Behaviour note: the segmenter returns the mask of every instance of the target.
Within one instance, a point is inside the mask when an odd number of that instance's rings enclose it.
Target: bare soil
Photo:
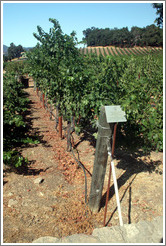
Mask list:
[[[3,243],[31,243],[33,240],[43,236],[53,236],[58,238],[77,233],[91,234],[94,228],[103,227],[103,223],[106,192],[108,179],[109,161],[108,162],[100,211],[96,214],[92,214],[85,202],[85,194],[84,175],[82,169],[80,169],[71,152],[67,152],[66,130],[63,131],[63,139],[59,139],[59,133],[55,129],[55,121],[50,119],[49,113],[43,108],[42,104],[33,89],[33,81],[31,80],[29,88],[25,89],[30,100],[30,107],[27,119],[31,124],[30,130],[32,134],[37,134],[40,140],[40,144],[32,144],[20,149],[23,156],[28,158],[29,162],[28,168],[23,168],[18,172],[11,170],[4,166],[3,204]],[[163,153],[152,152],[148,155],[143,155],[141,149],[136,152],[125,151],[120,148],[115,151],[115,159],[116,173],[119,189],[119,195],[121,202],[122,217],[124,223],[135,223],[141,220],[146,220],[150,221],[155,217],[163,215]],[[85,135],[77,136],[74,132],[74,152],[77,157],[85,167],[87,171],[88,189],[88,196],[89,196],[95,151],[95,146]],[[110,197],[107,213],[107,226],[119,225],[118,214],[112,179],[111,178]],[[41,179],[37,184],[37,178]]]
[[[111,53],[111,55],[115,55],[114,54],[111,47],[108,47],[108,48]]]

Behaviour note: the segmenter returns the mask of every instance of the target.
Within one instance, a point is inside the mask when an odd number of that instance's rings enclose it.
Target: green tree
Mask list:
[[[14,58],[15,57],[15,53],[16,45],[15,47],[14,43],[11,43],[9,48],[8,49],[8,56],[10,60]]]
[[[6,62],[8,61],[8,56],[7,55],[3,55],[3,61]]]
[[[142,35],[142,28],[136,27],[138,26],[133,26],[131,29],[131,37],[132,41],[131,39],[132,42],[132,46],[137,45],[141,45]]]
[[[93,27],[87,29],[83,31],[83,35],[84,35],[83,41],[86,42],[87,46],[105,46],[112,45],[119,46],[123,47],[126,46],[130,47],[136,45],[141,46],[145,45],[156,46],[162,46],[163,42],[162,33],[162,29],[152,24],[152,25],[142,28],[137,27],[135,26],[131,28],[130,32],[127,27],[122,28],[120,29],[116,28],[112,29],[109,28],[101,29]]]
[[[21,54],[21,52],[25,51],[24,50],[22,46],[20,45],[17,46],[13,43],[11,43],[9,48],[8,49],[8,56],[10,60],[15,58],[19,58]]]
[[[17,45],[19,46],[16,46],[16,57],[19,58],[21,54],[21,52],[24,52],[24,50],[22,46],[21,45]]]
[[[156,11],[157,9],[156,14],[160,16],[157,18],[156,17],[155,24],[156,22],[158,26],[162,28],[163,26],[163,3],[153,3],[152,5],[154,9],[155,7]]]
[[[153,24],[148,26],[143,30],[143,32],[142,36],[145,44],[149,46],[162,46],[162,29],[161,29],[158,27],[157,27]]]
[[[83,41],[86,41],[88,47],[89,46],[96,46],[98,44],[99,40],[98,34],[96,33],[100,30],[98,28],[92,27],[91,28],[87,28],[87,29],[83,31],[83,35],[84,35]]]

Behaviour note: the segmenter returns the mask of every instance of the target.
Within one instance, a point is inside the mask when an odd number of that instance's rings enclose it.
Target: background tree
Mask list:
[[[21,52],[25,51],[24,50],[22,46],[20,45],[17,46],[13,43],[11,43],[9,48],[8,49],[8,56],[9,60],[16,58],[19,58],[21,54]]]
[[[3,61],[6,62],[8,61],[8,56],[7,55],[3,55]]]
[[[11,43],[9,48],[8,49],[8,54],[9,60],[13,59],[15,56],[15,51],[16,45],[15,47],[14,43]]]
[[[116,28],[112,29],[109,28],[101,29],[93,27],[87,29],[83,31],[84,36],[83,41],[86,42],[87,46],[109,46],[111,45],[123,47],[131,47],[135,45],[142,46],[146,45],[153,46],[162,46],[163,44],[163,38],[162,29],[152,24],[152,25],[142,28],[137,27],[135,26],[131,28],[131,31],[128,30],[128,26],[120,29]]]
[[[157,18],[156,17],[155,24],[156,22],[158,26],[162,28],[163,26],[163,4],[161,3],[153,3],[152,5],[154,9],[155,7],[156,11],[157,9],[156,14],[160,16]]]
[[[21,52],[24,52],[24,50],[22,46],[21,45],[17,45],[19,46],[16,46],[16,56],[18,59],[21,55]]]
[[[142,38],[145,44],[145,45],[150,46],[162,46],[162,28],[161,30],[158,26],[157,28],[154,24],[147,26],[144,30],[142,34]]]

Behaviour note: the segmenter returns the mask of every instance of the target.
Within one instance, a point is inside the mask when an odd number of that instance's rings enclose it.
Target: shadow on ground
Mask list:
[[[131,186],[135,179],[138,174],[142,172],[146,172],[150,173],[155,172],[159,174],[160,176],[163,172],[158,172],[158,168],[161,163],[161,161],[155,161],[145,162],[140,159],[138,159],[145,155],[142,151],[137,151],[137,153],[133,153],[133,154],[125,152],[122,150],[118,150],[115,158],[120,160],[116,167],[117,168],[125,170],[125,171],[117,180],[118,188],[122,187],[133,175],[133,177],[131,181],[124,192],[124,193],[120,201],[121,202],[125,196],[125,195],[128,189],[129,190],[129,194],[131,194]],[[100,209],[105,206],[107,192],[105,192],[105,193],[102,197],[100,205]],[[115,194],[114,185],[112,185],[109,190],[109,201]],[[131,201],[131,196],[129,199],[129,204],[128,223],[132,222],[131,221],[130,217]],[[116,207],[108,221],[107,226],[117,209],[117,207]]]

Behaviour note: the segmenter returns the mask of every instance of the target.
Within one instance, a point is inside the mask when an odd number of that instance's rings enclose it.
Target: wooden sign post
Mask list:
[[[108,153],[110,150],[112,134],[114,123],[120,122],[124,122],[126,121],[125,114],[120,107],[120,105],[115,105],[117,106],[102,106],[101,109],[99,117],[98,130],[98,135],[96,145],[95,157],[93,170],[92,177],[90,194],[89,201],[89,206],[91,210],[91,211],[95,213],[99,211],[102,194],[103,187],[105,175],[108,156]]]
[[[90,194],[89,201],[89,206],[91,210],[91,211],[95,213],[99,211],[101,198],[102,197],[102,193],[106,168],[108,155],[107,148],[108,141],[110,141],[112,134],[112,125],[108,124],[106,118],[105,107],[103,106],[102,105],[99,117],[98,132],[97,140],[96,145],[95,157],[93,170],[92,177]]]

